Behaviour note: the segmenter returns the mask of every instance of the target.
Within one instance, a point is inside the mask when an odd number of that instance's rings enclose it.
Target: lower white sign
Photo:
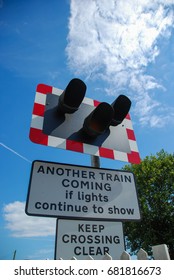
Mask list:
[[[125,249],[124,242],[123,231],[121,222],[94,221],[70,220],[58,219],[57,222],[56,238],[55,255],[55,259],[60,259],[69,260],[73,257],[79,260],[85,260],[90,255],[93,259],[98,260],[102,260],[106,253],[111,255],[112,259],[119,260],[121,255]]]

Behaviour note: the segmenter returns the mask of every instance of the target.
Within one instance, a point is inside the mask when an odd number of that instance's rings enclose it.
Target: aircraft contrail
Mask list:
[[[26,158],[18,153],[14,150],[4,144],[0,142],[0,145],[4,147],[6,149],[10,151],[19,157],[28,162],[31,163],[31,161]]]

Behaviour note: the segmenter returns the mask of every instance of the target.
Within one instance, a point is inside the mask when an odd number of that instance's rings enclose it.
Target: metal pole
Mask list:
[[[16,249],[13,254],[13,260],[17,259],[16,258]]]
[[[99,156],[91,155],[91,166],[94,167],[100,168],[100,157]]]

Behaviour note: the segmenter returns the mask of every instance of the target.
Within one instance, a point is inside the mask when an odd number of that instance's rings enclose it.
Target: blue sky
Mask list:
[[[41,82],[61,89],[65,88],[70,79],[77,77],[86,82],[88,90],[86,96],[90,98],[110,103],[121,93],[127,95],[132,101],[131,116],[141,158],[159,151],[162,149],[173,154],[174,118],[174,81],[173,77],[174,61],[174,0],[143,0],[139,1],[131,0],[122,0],[118,1],[110,0],[71,0],[32,0],[28,1],[16,0],[0,0],[0,102],[1,106],[0,133],[0,170],[1,174],[0,203],[0,259],[12,259],[14,250],[17,250],[16,259],[53,259],[55,238],[55,219],[25,216],[24,210],[32,161],[37,159],[64,163],[90,166],[90,156],[82,154],[34,144],[28,138],[36,86]],[[122,168],[126,163],[108,159],[100,158],[101,167],[117,169]]]

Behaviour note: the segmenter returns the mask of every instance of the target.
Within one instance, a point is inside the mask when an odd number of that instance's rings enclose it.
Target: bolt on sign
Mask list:
[[[35,160],[32,165],[31,173],[26,206],[26,214],[36,216],[42,216],[68,218],[96,219],[105,220],[140,220],[140,213],[134,176],[131,172],[108,169],[72,165],[49,162]]]
[[[56,233],[55,252],[55,259],[59,259],[61,258],[65,260],[72,259],[70,258],[74,257],[79,260],[87,259],[89,255],[95,260],[100,260],[104,257],[106,253],[112,256],[112,259],[120,259],[121,254],[125,250],[123,232],[122,223],[120,222],[96,221],[73,220],[57,219]]]

